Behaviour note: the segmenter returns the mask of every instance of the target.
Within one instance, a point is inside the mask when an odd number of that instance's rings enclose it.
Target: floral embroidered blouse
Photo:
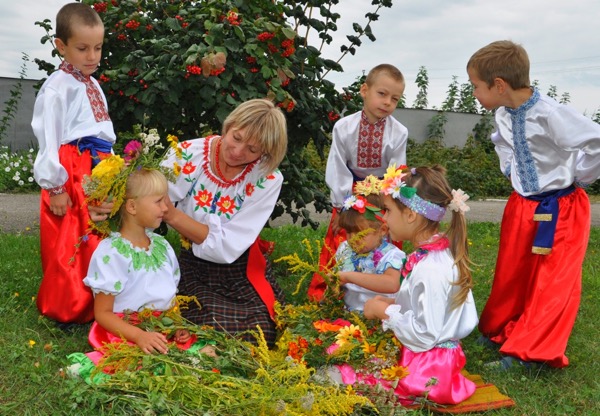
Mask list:
[[[180,159],[172,151],[163,164],[171,168],[175,162],[182,168],[175,184],[169,184],[169,196],[178,208],[199,222],[207,225],[209,229],[208,237],[200,244],[192,244],[192,250],[195,256],[208,261],[223,264],[231,263],[240,257],[254,242],[268,220],[277,202],[283,181],[283,176],[279,170],[265,174],[259,162],[250,164],[233,181],[223,182],[210,167],[210,158],[213,147],[211,143],[219,136],[212,136],[181,142],[180,147],[184,148]]]
[[[400,271],[405,257],[405,253],[394,245],[384,240],[381,245],[371,252],[363,254],[358,254],[352,250],[347,241],[341,243],[336,253],[336,263],[339,267],[339,271],[354,271],[363,273],[382,274],[390,267]],[[395,297],[395,293],[381,293],[375,292],[352,283],[346,283],[344,286],[344,300],[346,307],[350,310],[355,310],[362,311],[364,308],[364,303],[369,299],[379,295],[390,297]]]
[[[119,233],[115,232],[100,242],[92,256],[87,275],[83,281],[86,286],[90,287],[94,294],[101,293],[115,296],[113,312],[136,311],[146,308],[157,310],[165,310],[172,306],[180,278],[179,264],[173,249],[165,238],[148,230],[147,234],[151,242],[148,250],[135,247]]]

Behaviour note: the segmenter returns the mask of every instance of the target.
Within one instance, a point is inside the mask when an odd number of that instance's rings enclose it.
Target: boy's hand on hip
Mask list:
[[[72,207],[72,202],[70,197],[68,193],[65,192],[57,195],[50,196],[50,200],[49,207],[52,213],[57,216],[64,216],[67,212],[68,209]]]

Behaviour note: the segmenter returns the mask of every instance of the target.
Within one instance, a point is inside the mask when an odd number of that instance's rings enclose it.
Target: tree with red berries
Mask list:
[[[312,140],[322,157],[334,123],[343,113],[359,111],[361,98],[349,90],[339,92],[325,77],[329,72],[344,70],[338,61],[321,56],[320,47],[331,42],[340,15],[334,12],[339,0],[302,0],[298,1],[182,0],[81,0],[93,7],[101,16],[106,29],[103,57],[97,76],[107,96],[111,117],[118,132],[129,132],[136,123],[158,130],[163,138],[169,133],[178,134],[182,140],[220,132],[222,121],[238,104],[249,99],[269,97],[286,112],[288,122],[289,144],[287,157],[280,167],[286,180],[273,218],[287,212],[302,225],[317,225],[310,217],[306,204],[313,202],[318,211],[329,209],[328,194],[322,173],[311,168],[304,153],[308,143]],[[365,13],[366,25],[353,24],[354,34],[346,37],[349,43],[341,48],[341,55],[354,54],[363,37],[375,40],[371,30],[371,23],[377,20],[380,9],[392,7],[392,0],[372,0],[373,12]],[[52,41],[50,20],[36,23],[48,31],[41,43]],[[50,73],[56,68],[43,60],[35,59],[41,69]]]

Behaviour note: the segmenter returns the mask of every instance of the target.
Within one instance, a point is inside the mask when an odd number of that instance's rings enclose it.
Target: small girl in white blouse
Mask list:
[[[88,274],[83,283],[90,287],[94,295],[94,305],[95,321],[90,331],[89,340],[91,345],[99,349],[104,342],[120,342],[122,338],[137,345],[146,353],[167,353],[168,338],[163,333],[147,331],[123,319],[124,314],[134,313],[148,308],[159,312],[173,308],[180,276],[179,266],[174,250],[165,238],[150,231],[159,227],[166,211],[167,181],[164,175],[158,170],[141,168],[133,171],[127,180],[125,198],[119,212],[121,221],[119,231],[112,233],[99,244],[91,259]],[[178,329],[173,340],[179,344],[188,343],[192,337],[188,330]]]
[[[339,226],[346,231],[348,239],[340,244],[335,255],[337,274],[344,293],[344,300],[346,308],[351,311],[362,311],[365,301],[378,295],[387,296],[393,298],[400,287],[400,271],[406,254],[388,240],[388,227],[383,218],[383,205],[381,195],[373,194],[365,196],[358,193],[345,199],[339,218]]]
[[[462,374],[466,359],[459,341],[469,335],[478,323],[477,313],[471,289],[472,281],[468,251],[466,222],[463,214],[469,207],[464,203],[469,197],[460,190],[451,190],[445,177],[445,169],[440,166],[412,168],[407,174],[399,170],[389,169],[383,181],[382,190],[384,194],[385,219],[389,225],[391,239],[410,242],[415,249],[408,257],[402,271],[403,282],[395,299],[376,297],[367,301],[364,307],[364,316],[369,319],[382,319],[384,330],[391,330],[403,346],[399,359],[398,365],[406,368],[408,375],[393,384],[387,380],[378,380],[384,387],[392,388],[404,404],[411,403],[419,397],[441,404],[457,404],[469,398],[475,392],[475,385]],[[448,208],[452,210],[450,225],[443,234],[439,228]]]

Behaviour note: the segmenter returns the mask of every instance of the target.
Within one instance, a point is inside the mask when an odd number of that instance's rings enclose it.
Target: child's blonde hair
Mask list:
[[[404,77],[400,70],[394,66],[390,64],[379,64],[370,70],[365,80],[365,84],[368,86],[372,86],[375,81],[379,76],[384,74],[390,77],[395,81],[405,83]]]
[[[157,169],[151,169],[141,168],[133,171],[128,177],[126,187],[126,199],[136,199],[142,197],[153,195],[160,195],[167,194],[168,190],[168,184],[165,175]]]
[[[69,3],[62,7],[57,14],[56,19],[56,38],[60,39],[66,46],[69,40],[73,35],[73,26],[79,23],[90,27],[103,26],[103,22],[97,12],[89,5],[82,3]]]
[[[530,80],[529,76],[530,66],[528,55],[525,49],[520,45],[508,40],[494,41],[480,49],[472,55],[467,64],[467,70],[471,69],[475,71],[479,79],[487,83],[489,87],[493,86],[495,78],[500,78],[509,84],[512,89],[530,88]]]
[[[466,221],[462,212],[452,211],[452,218],[446,234],[450,242],[450,248],[459,273],[458,281],[453,283],[461,288],[452,300],[452,307],[454,308],[464,303],[473,285],[470,267],[471,263],[468,252],[467,229]],[[407,186],[416,188],[416,194],[423,199],[446,209],[453,199],[452,190],[445,176],[446,170],[442,165],[434,165],[430,167],[425,166],[414,168],[403,179]],[[422,221],[422,227],[417,232],[430,232],[435,233],[439,231],[439,222],[428,219],[421,215]],[[410,209],[394,197],[394,201],[401,210]]]
[[[228,115],[223,124],[222,133],[224,136],[230,129],[245,130],[245,141],[253,140],[260,146],[263,153],[261,163],[263,171],[270,173],[278,167],[286,153],[287,149],[287,125],[285,117],[281,109],[275,106],[272,101],[265,99],[252,99],[241,104]]]
[[[370,220],[365,217],[365,215],[354,209],[343,209],[338,216],[338,225],[348,233],[358,233],[365,230],[364,226],[365,222],[367,225],[367,229],[379,230],[383,223],[382,220]],[[382,196],[377,194],[371,194],[365,197],[367,202],[382,210],[384,208]],[[383,216],[383,212],[379,215]]]

